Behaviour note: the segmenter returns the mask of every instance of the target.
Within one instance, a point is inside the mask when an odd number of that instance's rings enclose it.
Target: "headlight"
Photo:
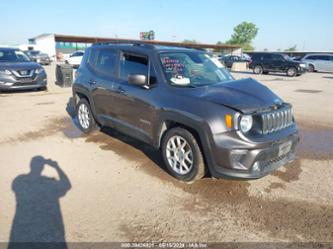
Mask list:
[[[253,123],[253,119],[251,115],[245,115],[241,117],[240,124],[240,128],[243,133],[245,133],[249,131],[250,130],[251,130]]]
[[[38,74],[40,74],[44,72],[44,69],[42,68],[37,68],[39,69],[35,69],[35,73]]]
[[[11,71],[10,71],[6,69],[4,70],[0,70],[0,74],[7,75],[11,75],[12,74]]]
[[[306,66],[306,64],[300,64],[300,68],[301,67],[305,68]]]

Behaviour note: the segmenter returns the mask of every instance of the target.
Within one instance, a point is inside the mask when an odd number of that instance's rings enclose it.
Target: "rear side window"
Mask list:
[[[308,56],[304,59],[309,60],[316,60],[317,59],[316,56],[315,56],[311,55],[313,56]]]
[[[146,56],[140,55],[136,55],[128,53],[124,53],[121,55],[120,62],[120,79],[127,80],[129,75],[134,74],[148,75],[148,59]]]
[[[103,48],[99,49],[96,49],[91,51],[89,56],[88,59],[87,63],[89,66],[95,73],[100,74],[107,77],[114,77],[114,76],[116,65],[117,54],[115,50],[107,48]]]
[[[333,62],[333,56],[329,56],[331,62]]]
[[[319,60],[323,60],[328,61],[329,60],[329,56],[323,55],[318,55],[317,58]]]
[[[272,60],[273,58],[274,57],[270,54],[264,54],[263,59],[266,60]]]

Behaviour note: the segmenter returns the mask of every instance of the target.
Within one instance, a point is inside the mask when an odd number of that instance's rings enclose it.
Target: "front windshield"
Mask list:
[[[215,84],[227,81],[233,80],[233,78],[229,72],[224,68],[217,58],[213,58],[207,54],[199,52],[194,52],[168,52],[160,54],[160,58],[165,76],[170,84],[180,86],[189,86],[193,87],[200,86]]]
[[[25,62],[30,61],[29,57],[21,51],[17,50],[0,50],[0,62]]]
[[[35,56],[41,53],[38,51],[30,51],[29,54],[33,56]]]

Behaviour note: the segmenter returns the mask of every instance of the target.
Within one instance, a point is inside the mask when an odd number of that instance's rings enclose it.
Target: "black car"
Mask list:
[[[35,62],[31,61],[29,57],[24,53],[18,49],[10,48],[0,48],[0,91],[6,90],[25,89],[38,89],[45,90],[47,86],[47,77],[45,71],[42,66]]]
[[[221,57],[220,61],[225,65],[225,67],[231,68],[232,67],[234,62],[244,62],[249,63],[251,60],[247,58],[239,56],[240,55],[228,55]]]
[[[48,54],[40,52],[41,51],[33,50],[26,50],[28,51],[24,51],[29,57],[31,60],[36,62],[42,65],[49,65],[51,64],[51,60]]]
[[[251,78],[235,80],[217,59],[202,51],[191,49],[161,46],[139,42],[125,44],[107,43],[96,44],[87,49],[77,73],[77,76],[72,88],[79,126],[83,132],[88,133],[94,129],[95,125],[113,128],[161,150],[165,165],[173,176],[184,181],[193,181],[202,177],[208,173],[214,177],[244,178],[248,179],[261,177],[294,159],[296,146],[299,140],[298,130],[292,114],[291,105],[285,102],[266,87]]]
[[[255,53],[251,55],[251,63],[249,64],[249,68],[252,69],[255,74],[267,74],[270,72],[281,72],[286,74],[291,77],[298,76],[306,72],[306,65],[297,61],[292,60],[286,55],[278,53]]]

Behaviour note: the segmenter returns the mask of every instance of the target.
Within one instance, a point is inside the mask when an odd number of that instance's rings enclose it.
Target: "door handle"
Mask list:
[[[92,80],[90,80],[87,82],[91,85],[95,85],[97,82],[96,81],[91,79]]]

